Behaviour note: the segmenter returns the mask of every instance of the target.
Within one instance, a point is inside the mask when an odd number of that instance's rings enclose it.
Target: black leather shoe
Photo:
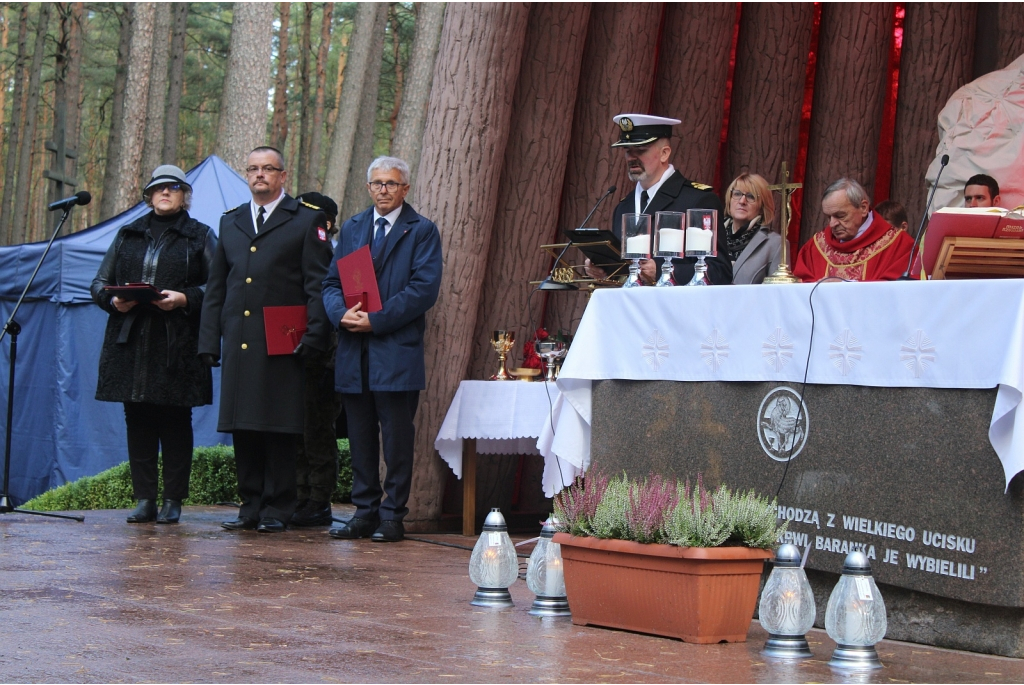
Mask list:
[[[332,524],[332,511],[330,503],[312,501],[311,499],[305,506],[298,510],[291,520],[290,525],[298,527],[306,527],[329,526]]]
[[[175,500],[165,499],[160,512],[155,521],[159,524],[175,524],[179,522],[182,506],[181,501]]]
[[[379,524],[376,519],[369,519],[353,516],[348,522],[337,528],[332,528],[329,532],[330,536],[337,539],[353,539],[370,537],[377,528]]]
[[[256,530],[261,533],[281,533],[286,531],[286,524],[277,519],[266,517],[260,520]]]
[[[157,517],[157,510],[155,501],[148,499],[140,499],[135,510],[125,519],[129,523],[144,523],[153,522]]]
[[[382,520],[379,526],[373,534],[371,540],[375,542],[396,542],[404,539],[404,526],[401,521],[387,520]]]
[[[257,528],[258,522],[255,520],[243,517],[239,517],[233,520],[222,522],[221,527],[227,530],[252,530]]]

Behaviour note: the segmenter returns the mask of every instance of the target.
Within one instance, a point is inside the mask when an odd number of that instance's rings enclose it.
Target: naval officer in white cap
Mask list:
[[[656,212],[665,211],[685,212],[691,208],[718,209],[719,217],[723,217],[723,205],[710,186],[688,180],[669,163],[672,152],[671,144],[672,126],[681,123],[678,119],[639,114],[622,114],[612,118],[619,130],[619,139],[611,146],[623,148],[629,179],[636,182],[635,190],[622,198],[614,211],[612,230],[621,239],[622,216],[627,213],[643,213],[654,217]],[[732,280],[732,268],[727,256],[724,231],[718,231],[718,257],[705,259],[708,267],[707,278],[711,284],[730,284]],[[693,276],[695,258],[674,259],[673,279],[677,285],[685,285]],[[657,280],[661,260],[647,260],[641,264],[641,280],[649,286]],[[591,265],[587,260],[586,273],[593,278],[606,278],[607,272]]]

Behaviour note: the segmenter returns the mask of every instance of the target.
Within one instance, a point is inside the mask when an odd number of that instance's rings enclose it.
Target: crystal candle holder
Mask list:
[[[631,260],[627,281],[623,284],[624,288],[638,287],[642,285],[639,279],[640,260],[651,258],[651,219],[650,215],[629,213],[622,216],[622,243],[623,247],[622,258]]]
[[[685,257],[695,257],[697,261],[694,266],[694,275],[687,285],[694,286],[708,285],[706,278],[707,268],[705,258],[717,256],[718,213],[716,209],[687,209],[687,216],[685,240]]]
[[[680,212],[656,212],[655,217],[655,255],[663,259],[661,275],[656,284],[659,287],[671,287],[675,284],[672,278],[673,266],[673,259],[684,256],[685,231],[684,226],[684,214]]]

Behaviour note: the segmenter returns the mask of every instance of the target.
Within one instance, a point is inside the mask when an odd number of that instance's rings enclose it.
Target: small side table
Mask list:
[[[478,454],[538,454],[537,441],[559,394],[556,385],[543,382],[501,381],[463,381],[458,389],[433,445],[458,478],[464,480],[463,509],[463,534],[472,537],[475,533],[476,462]]]

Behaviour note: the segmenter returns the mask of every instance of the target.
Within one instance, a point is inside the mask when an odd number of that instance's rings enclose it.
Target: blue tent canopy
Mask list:
[[[16,318],[22,329],[18,342],[13,416],[10,494],[19,503],[60,484],[94,474],[127,460],[126,437],[122,405],[94,400],[99,360],[107,314],[93,303],[89,289],[104,254],[120,228],[150,210],[143,202],[125,212],[88,229],[55,240]],[[213,155],[185,174],[194,191],[190,215],[218,231],[221,214],[251,199],[246,181],[217,157]],[[6,321],[45,247],[45,242],[0,248],[0,317]],[[230,435],[216,432],[220,379],[219,370],[214,370],[214,405],[198,408],[192,413],[196,445],[230,444]],[[10,349],[7,337],[0,347],[0,446],[5,438]]]

